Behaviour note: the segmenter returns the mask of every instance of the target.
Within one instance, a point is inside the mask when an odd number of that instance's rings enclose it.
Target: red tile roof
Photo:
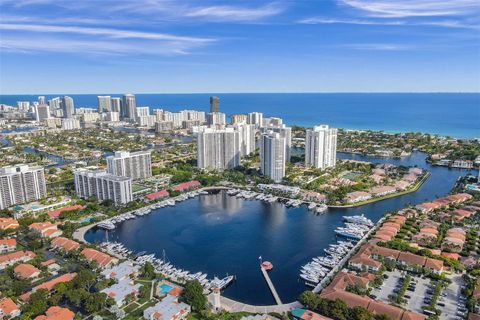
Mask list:
[[[196,180],[191,180],[193,181],[190,181],[173,186],[173,190],[180,191],[187,190],[185,189],[195,188],[201,186],[201,184],[200,182]]]
[[[150,200],[154,200],[160,198],[168,197],[169,195],[168,191],[164,189],[153,193],[147,194],[145,197],[145,199]]]
[[[0,218],[0,230],[15,229],[19,227],[17,220],[10,218]]]
[[[108,265],[113,262],[117,261],[117,259],[110,256],[109,255],[94,249],[88,248],[86,248],[80,252],[89,262],[95,261],[100,267],[104,267]]]
[[[54,248],[60,248],[68,252],[69,251],[76,250],[80,248],[80,244],[77,242],[64,237],[57,237],[51,241],[51,246]]]
[[[62,208],[52,211],[48,212],[48,215],[52,218],[58,218],[62,212],[66,212],[75,210],[79,210],[85,208],[84,206],[80,205],[75,205],[71,206]]]
[[[30,264],[18,264],[13,270],[16,276],[21,279],[29,279],[39,274],[40,270],[32,265]]]
[[[75,315],[73,312],[66,308],[64,308],[57,306],[52,306],[47,310],[45,315],[41,315],[36,317],[35,320],[73,320]]]
[[[25,293],[19,297],[23,301],[28,301],[32,292],[34,292],[37,290],[42,289],[46,289],[50,292],[56,284],[68,282],[74,279],[76,275],[76,273],[68,273],[60,276],[51,280],[38,285],[33,288],[30,292]]]
[[[14,311],[19,310],[18,306],[16,305],[12,299],[8,298],[4,298],[0,300],[0,314],[11,315]]]

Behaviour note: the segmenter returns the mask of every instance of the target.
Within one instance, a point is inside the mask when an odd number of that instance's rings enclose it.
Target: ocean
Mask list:
[[[480,138],[480,93],[247,93],[213,94],[136,94],[137,106],[148,106],[152,109],[160,108],[175,111],[188,108],[209,111],[209,95],[217,95],[220,99],[220,110],[228,115],[255,111],[263,112],[265,116],[281,117],[287,125],[313,126],[319,124],[328,124],[335,128],[382,130],[388,132],[420,132],[444,135],[460,138]],[[76,107],[97,107],[97,95],[121,96],[122,94],[71,94]],[[0,103],[13,105],[19,100],[35,101],[38,95],[0,95]],[[47,99],[65,94],[45,95]]]

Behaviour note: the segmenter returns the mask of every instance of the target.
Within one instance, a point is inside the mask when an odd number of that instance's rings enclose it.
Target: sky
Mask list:
[[[147,93],[248,92],[480,92],[480,0],[282,0],[274,1],[228,0],[0,0],[0,94],[97,93],[124,92]]]

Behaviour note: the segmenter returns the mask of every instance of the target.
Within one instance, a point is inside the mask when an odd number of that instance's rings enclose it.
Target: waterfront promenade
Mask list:
[[[274,305],[269,305],[259,306],[247,304],[240,302],[221,296],[220,297],[221,308],[229,312],[238,312],[261,313],[269,313],[273,312],[282,313],[288,312],[294,309],[304,307],[297,300],[291,303]],[[214,294],[212,293],[207,296],[207,298],[210,304],[214,305]]]

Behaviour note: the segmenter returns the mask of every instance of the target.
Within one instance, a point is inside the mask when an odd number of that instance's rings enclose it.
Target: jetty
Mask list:
[[[283,304],[272,282],[265,268],[261,265],[260,268],[263,275],[269,287],[277,305],[281,305]]]

